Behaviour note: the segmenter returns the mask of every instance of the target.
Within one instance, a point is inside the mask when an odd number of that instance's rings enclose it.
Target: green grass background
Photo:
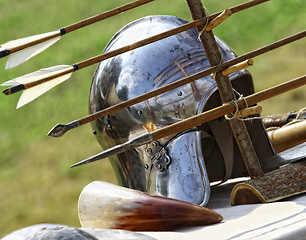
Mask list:
[[[57,123],[67,123],[88,114],[88,95],[91,81],[96,65],[76,72],[72,78],[23,108],[15,110],[19,94],[11,96],[0,95],[0,237],[16,229],[43,222],[67,224],[80,227],[77,214],[77,203],[80,192],[90,181],[99,180],[117,183],[108,160],[101,161],[73,169],[68,168],[71,164],[97,153],[101,150],[92,133],[89,124],[71,131],[63,137],[58,139],[47,137],[46,133]],[[45,67],[62,64],[72,64],[99,54],[114,33],[130,21],[144,16],[158,14],[175,15],[191,21],[190,13],[184,0],[155,1],[155,2],[69,34],[65,35],[62,40],[43,53],[20,66],[10,70],[4,70],[6,59],[0,59],[0,83]],[[0,43],[57,29],[128,2],[127,0],[72,0],[68,1],[52,0],[0,0]],[[267,3],[234,15],[226,22],[216,29],[214,33],[224,39],[239,55],[300,31],[305,30],[306,22],[305,14],[306,6],[302,0],[273,0]],[[304,39],[255,59],[255,65],[249,69],[253,74],[256,91],[258,91],[305,74],[306,53],[305,51],[306,43]],[[262,103],[265,115],[296,111],[305,106],[305,86],[299,89]],[[209,12],[212,13],[243,2],[231,0],[208,0],[203,2]]]

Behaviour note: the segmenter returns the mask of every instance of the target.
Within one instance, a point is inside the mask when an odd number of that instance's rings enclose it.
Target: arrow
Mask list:
[[[4,90],[3,93],[9,95],[19,91],[26,90],[29,88],[42,84],[46,84],[47,81],[54,80],[54,84],[48,85],[42,88],[42,92],[39,87],[35,88],[36,96],[31,98],[31,101],[38,97],[60,83],[64,81],[58,81],[57,84],[55,79],[64,75],[85,67],[89,66],[107,59],[115,56],[149,44],[171,36],[176,34],[199,26],[205,24],[215,18],[220,14],[222,14],[222,10],[220,12],[213,14],[202,19],[197,20],[172,29],[150,37],[107,53],[105,53],[84,61],[70,66],[69,70],[60,72],[56,71],[52,74],[48,74],[48,76],[42,75],[34,79],[30,82],[28,81],[24,85],[22,78],[26,76],[23,76],[6,82],[1,85],[6,86],[10,84],[14,87],[12,87]],[[232,13],[236,13],[264,2],[269,0],[253,0],[248,2],[235,6],[229,9]],[[19,101],[17,108],[22,106],[30,102],[30,101],[22,102],[24,101]],[[42,72],[41,70],[33,73],[35,76],[39,76]],[[71,75],[70,75],[64,79],[66,80],[69,79]],[[15,84],[19,81],[19,85]],[[55,69],[58,69],[56,65]],[[41,91],[42,93],[38,93]]]
[[[93,162],[102,159],[106,158],[115,154],[121,153],[125,151],[151,142],[165,137],[171,135],[181,132],[200,125],[207,122],[218,118],[236,111],[236,106],[238,106],[238,109],[242,109],[246,107],[276,96],[297,88],[302,86],[306,84],[306,75],[300,77],[284,83],[259,92],[248,96],[242,99],[237,100],[235,104],[231,103],[223,104],[223,105],[194,116],[162,128],[158,129],[135,138],[130,140],[123,144],[117,145],[87,159],[81,161],[71,166],[71,168]]]
[[[17,66],[38,54],[46,49],[55,43],[59,40],[61,35],[59,31],[54,31],[52,32],[46,33],[20,39],[10,41],[0,46],[0,58],[4,57],[9,55],[8,61],[7,61],[5,69],[9,69]]]
[[[130,140],[123,144],[117,145],[102,152],[89,158],[82,161],[71,166],[71,168],[81,165],[99,160],[105,158],[109,157],[113,155],[121,153],[130,149],[135,148],[140,146],[151,142],[154,141],[153,137],[150,133],[146,133],[136,138]]]
[[[138,96],[134,98],[102,110],[65,125],[66,124],[58,124],[49,131],[48,135],[54,137],[60,137],[64,134],[71,129],[85,124],[111,114],[118,111],[156,96],[187,84],[216,72],[226,69],[229,67],[268,52],[302,38],[306,37],[306,31],[304,31],[299,33],[283,39],[258,49],[250,52],[228,61],[213,67],[207,69],[195,74],[189,76],[177,81],[156,89],[144,94]]]
[[[60,40],[61,36],[65,34],[87,26],[97,22],[113,16],[123,12],[137,7],[152,1],[154,0],[136,0],[136,1],[129,3],[108,11],[86,19],[62,28],[58,30],[42,34],[32,36],[7,42],[0,46],[0,58],[7,56],[9,56],[5,69],[9,69],[17,66],[45,50],[55,43]]]
[[[72,72],[73,72],[100,62],[107,59],[115,56],[149,44],[187,30],[195,27],[199,25],[205,24],[207,18],[195,21],[153,36],[123,47],[113,51],[107,52],[97,56],[72,65],[64,65],[67,69],[61,69],[62,65],[40,70],[20,77],[14,79],[6,82],[1,85],[4,86],[13,86],[3,91],[4,94],[9,95],[23,90],[27,91],[31,88],[35,87],[35,91],[36,93],[33,97],[29,98],[24,103],[22,99],[20,99],[17,108],[22,106],[28,103],[57,85],[70,78]],[[54,84],[47,84],[51,79]],[[60,81],[55,80],[58,78],[62,78]],[[61,77],[67,74],[69,75],[63,78]],[[45,74],[47,70],[48,74]],[[66,80],[61,81],[62,79]]]
[[[13,86],[3,91],[4,94],[9,95],[22,90],[25,90],[19,99],[17,106],[17,109],[32,101],[43,94],[50,90],[50,89],[63,82],[70,78],[74,70],[75,70],[73,66],[65,65],[59,65],[57,66],[51,67],[43,69],[14,79],[1,84],[1,86]],[[37,83],[41,83],[38,85]]]

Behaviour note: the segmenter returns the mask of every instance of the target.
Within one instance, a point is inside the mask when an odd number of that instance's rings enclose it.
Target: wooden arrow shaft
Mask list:
[[[38,44],[60,36],[64,34],[81,28],[110,17],[123,12],[134,8],[152,1],[154,0],[138,0],[127,4],[108,11],[89,18],[62,28],[58,31],[53,34],[46,37],[41,38],[25,44],[5,50],[7,52],[1,51],[3,52],[1,56],[2,57],[19,51]],[[238,12],[270,0],[252,0],[247,2],[233,7],[229,9],[233,14]],[[213,19],[222,12],[219,12],[209,16],[209,20]],[[205,23],[207,20],[206,18],[201,22]]]
[[[73,72],[75,71],[75,68],[73,66],[69,66],[68,64],[68,67],[62,70],[61,70],[54,74],[50,76],[42,78],[42,79],[24,84],[20,84],[6,89],[2,92],[6,95],[10,95],[17,92],[28,89],[30,88],[49,81],[53,80],[57,78]]]
[[[130,3],[120,6],[116,8],[89,18],[67,26],[62,28],[58,31],[53,31],[55,32],[45,37],[42,37],[22,45],[10,48],[5,56],[19,51],[36,45],[57,37],[58,37],[66,33],[68,33],[84,27],[105,19],[121,13],[128,10],[132,9],[145,4],[155,0],[137,0]]]
[[[306,36],[306,31],[294,35],[279,41],[263,47],[223,63],[200,72],[189,76],[177,81],[171,83],[134,98],[97,112],[85,117],[78,120],[81,126],[82,125],[92,121],[123,109],[148,99],[169,91],[192,82],[200,78],[204,77],[233,65],[244,61],[250,58],[253,58],[260,55],[273,50],[277,48],[285,45],[302,38]]]
[[[109,52],[104,53],[95,57],[91,58],[81,62],[77,63],[78,69],[81,69],[100,62],[110,58],[127,52],[144,46],[158,41],[169,37],[179,33],[183,32],[201,25],[205,24],[207,20],[207,18],[198,21],[194,21],[175,28],[147,38],[129,45],[125,46]]]
[[[221,11],[206,17],[202,18],[172,29],[153,36],[121,48],[100,55],[81,62],[77,63],[78,69],[84,68],[91,65],[95,64],[107,59],[135,49],[149,44],[166,38],[171,36],[188,30],[193,28],[198,27],[207,23],[207,21],[210,21],[223,12]],[[268,1],[269,0],[254,0],[235,6],[229,9],[233,14],[238,12]]]
[[[132,2],[103,13],[97,15],[87,19],[81,21],[62,28],[66,33],[70,32],[89,25],[94,23],[100,21],[118,14],[145,4],[155,0],[138,0],[133,2]],[[251,0],[249,1],[235,6],[228,9],[233,13],[237,13],[238,12],[265,2],[270,1],[268,0]],[[209,21],[213,19],[223,12],[221,11],[216,13],[209,16]],[[206,18],[205,21],[207,21]]]
[[[213,73],[226,69],[226,68],[234,65],[249,59],[260,55],[285,45],[303,38],[306,36],[306,31],[301,32],[268,45],[228,61],[203,71],[187,77],[152,91],[134,100],[132,105],[155,96],[174,89],[189,83],[195,80],[206,76]],[[22,85],[22,88],[18,85],[7,89],[3,91],[4,94],[9,95],[16,92],[35,86],[72,72],[80,68],[76,64],[66,70],[40,80],[25,84]],[[80,125],[84,124],[99,118],[105,116],[101,111],[94,114],[84,118],[80,119]],[[111,111],[106,114],[107,115],[122,109]],[[127,104],[126,106],[132,106]],[[126,46],[125,48],[130,46]],[[109,53],[113,54],[112,52]]]
[[[267,99],[302,86],[306,84],[306,76],[302,76],[302,77],[295,79],[263,91],[253,94],[249,96],[244,99],[237,100],[235,104],[228,103],[197,115],[162,128],[153,131],[143,135],[137,137],[132,139],[125,143],[117,145],[102,152],[96,155],[79,162],[70,167],[75,167],[102,159],[106,158],[115,154],[118,154],[125,151],[151,142],[155,140],[179,133],[202,124],[209,121],[216,119],[225,115],[236,111],[236,107],[241,108],[246,107],[246,102],[248,106]]]
[[[146,45],[160,40],[195,27],[203,25],[206,21],[206,17],[202,19],[198,20],[185,24],[181,26],[164,32],[145,39],[126,46],[120,48],[113,51],[107,52],[87,60],[77,63],[78,69],[84,68],[107,59],[115,56],[135,49]],[[306,31],[302,31],[302,32],[276,42],[265,47],[254,51],[249,55],[242,60],[239,58],[234,58],[237,59],[235,63],[229,61],[226,63],[230,63],[225,67],[236,64],[240,62],[257,56],[266,52],[277,48],[287,44],[305,37],[306,35]]]
[[[78,22],[65,27],[61,29],[64,33],[68,33],[87,26],[110,17],[114,16],[121,13],[132,9],[150,2],[155,1],[153,0],[137,0],[124,5],[123,5],[108,11],[94,16]]]
[[[38,39],[22,45],[10,48],[8,51],[9,51],[9,54],[13,54],[14,53],[22,50],[36,45],[47,41],[55,38],[61,36],[60,30],[55,32],[43,38]]]
[[[209,110],[197,115],[162,128],[151,132],[151,134],[154,140],[160,139],[173,134],[184,131],[212,120],[216,119],[225,115],[236,111],[235,105],[231,103],[228,103],[210,110]],[[259,92],[248,96],[243,99],[236,100],[237,105],[239,109],[247,107],[246,104],[249,106],[276,96],[292,90],[302,86],[306,84],[306,75],[300,77],[284,83]]]
[[[160,40],[171,36],[205,24],[207,23],[207,20],[211,20],[218,16],[223,11],[221,11],[206,17],[183,25],[153,36],[145,39],[112,51],[104,53],[100,55],[94,57],[72,65],[74,67],[74,71],[87,67],[105,60],[118,55]],[[43,83],[72,72],[70,69],[69,71],[60,73],[40,80],[25,84],[22,88],[18,87],[19,92],[20,91]],[[229,9],[234,13],[236,13],[264,2],[269,0],[253,0],[243,4],[237,5]],[[13,89],[12,91],[10,88],[5,90],[4,93],[8,95],[18,91],[15,91],[16,87],[12,87]]]

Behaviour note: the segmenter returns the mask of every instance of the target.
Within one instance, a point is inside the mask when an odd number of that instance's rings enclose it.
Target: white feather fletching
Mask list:
[[[5,82],[0,85],[1,86],[15,86],[19,84],[20,83],[16,82],[13,78],[13,80],[10,80]]]
[[[15,40],[7,42],[7,43],[0,45],[0,49],[6,49],[8,50],[24,45],[43,38],[50,37],[54,36],[54,38],[24,49],[14,53],[10,54],[5,68],[8,69],[15,67],[24,62],[43,51],[55,43],[60,39],[60,36],[56,36],[59,34],[59,29],[58,31],[54,31],[42,34],[35,35],[33,36]]]
[[[44,75],[43,77],[46,77],[63,72],[71,68],[72,72],[69,73],[49,81],[24,90],[24,91],[20,97],[17,105],[17,109],[32,101],[45,93],[54,87],[70,78],[73,72],[74,67],[73,69],[73,66],[67,65],[59,65],[61,66],[57,66],[45,69],[40,70],[40,71],[44,70],[44,71],[53,69],[57,68],[57,70],[53,70],[53,71],[40,75],[40,79]],[[37,75],[33,77],[37,79]]]
[[[51,76],[60,72],[63,71],[67,70],[69,68],[73,69],[74,68],[70,65],[56,65],[58,66],[54,66],[47,68],[41,69],[37,71],[21,76],[5,82],[0,85],[1,86],[13,86],[21,84],[26,84],[28,83],[37,81],[43,78]]]
[[[25,44],[27,44],[40,39],[42,38],[54,36],[60,32],[59,30],[50,32],[47,33],[39,34],[27,37],[14,40],[10,41],[0,45],[1,48],[9,50],[13,48],[21,46]]]

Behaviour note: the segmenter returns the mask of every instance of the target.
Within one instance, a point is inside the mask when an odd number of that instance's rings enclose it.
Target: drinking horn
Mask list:
[[[78,206],[79,219],[83,228],[96,228],[119,229],[135,231],[168,231],[186,227],[196,226],[200,226],[217,223],[223,220],[222,216],[210,209],[183,201],[164,197],[151,195],[135,190],[100,181],[96,181],[87,185],[80,194]]]

